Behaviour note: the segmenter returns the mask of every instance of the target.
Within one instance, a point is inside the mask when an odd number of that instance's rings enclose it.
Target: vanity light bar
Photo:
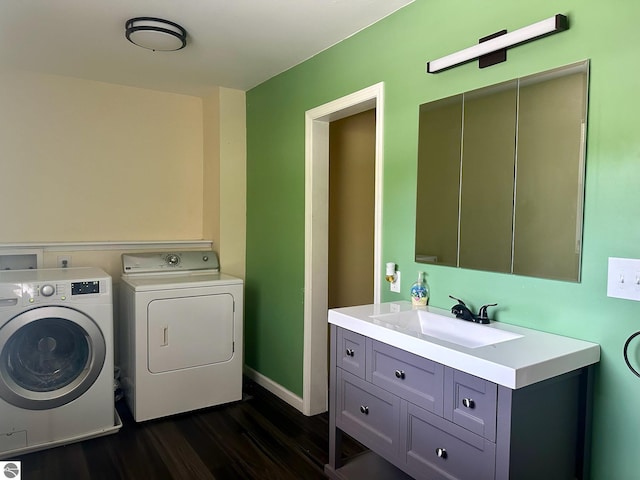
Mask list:
[[[570,27],[566,16],[558,13],[557,15],[533,24],[483,42],[473,46],[426,63],[426,73],[436,73],[449,68],[468,62],[485,55],[504,49],[525,43],[541,37],[566,30]]]

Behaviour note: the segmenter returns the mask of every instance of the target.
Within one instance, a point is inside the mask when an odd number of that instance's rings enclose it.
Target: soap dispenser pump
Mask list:
[[[423,306],[427,305],[429,297],[429,290],[425,280],[425,272],[418,272],[418,278],[416,282],[412,285],[410,292],[411,299],[414,306]]]

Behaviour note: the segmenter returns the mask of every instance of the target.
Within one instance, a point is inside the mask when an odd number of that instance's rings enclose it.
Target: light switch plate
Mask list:
[[[640,301],[640,259],[631,259],[625,258],[609,257],[608,264],[607,296],[612,297]]]

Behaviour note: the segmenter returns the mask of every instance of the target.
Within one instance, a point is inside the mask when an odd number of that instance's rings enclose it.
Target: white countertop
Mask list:
[[[403,301],[341,308],[329,310],[328,321],[333,324],[448,366],[513,389],[520,388],[599,362],[600,356],[600,346],[594,343],[499,322],[492,322],[486,326],[458,320],[447,310],[431,307],[413,307],[410,302]],[[414,309],[423,309],[433,313],[451,318],[455,322],[463,322],[474,327],[497,329],[517,334],[521,337],[489,345],[471,348],[407,329],[393,322],[393,317],[371,318],[379,315],[410,311]]]

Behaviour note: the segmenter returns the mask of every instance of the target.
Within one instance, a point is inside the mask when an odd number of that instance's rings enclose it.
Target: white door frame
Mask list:
[[[328,240],[329,122],[376,108],[375,157],[374,284],[374,303],[379,303],[380,295],[382,200],[383,147],[382,143],[383,121],[383,95],[384,85],[382,82],[307,111],[305,115],[305,262],[304,317],[303,412],[307,416],[327,411],[328,389],[327,352],[328,270]]]

